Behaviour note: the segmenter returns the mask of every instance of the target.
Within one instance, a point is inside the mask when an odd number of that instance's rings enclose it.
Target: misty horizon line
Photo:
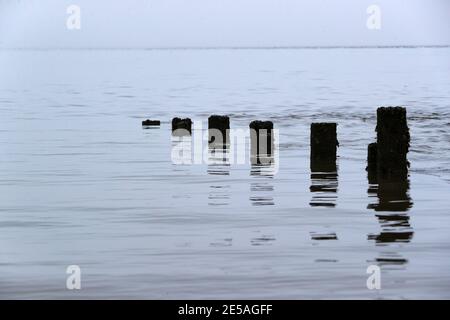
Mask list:
[[[52,50],[144,50],[192,50],[266,50],[299,49],[384,49],[407,48],[450,48],[450,44],[428,45],[413,44],[411,45],[291,45],[287,46],[283,45],[277,46],[278,45],[270,46],[174,46],[134,47],[126,46],[122,47],[118,46],[92,47],[16,47],[0,47],[0,50],[43,50],[41,51]]]

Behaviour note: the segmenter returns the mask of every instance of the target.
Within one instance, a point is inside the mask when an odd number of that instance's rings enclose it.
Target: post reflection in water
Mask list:
[[[275,205],[273,195],[274,191],[274,187],[272,183],[274,175],[274,165],[272,164],[261,165],[253,164],[251,167],[250,175],[257,180],[251,182],[250,187],[251,194],[250,199],[252,205],[257,206]]]
[[[311,183],[310,190],[313,194],[310,204],[311,207],[335,207],[336,205],[338,185],[338,167],[336,161],[336,156],[332,155],[331,157],[327,157],[320,159],[312,156],[310,160],[311,176]],[[320,232],[312,231],[310,233],[312,241],[323,241],[338,240],[338,235],[334,232]]]
[[[270,129],[266,130],[251,130],[251,142],[250,155],[251,167],[250,176],[255,179],[250,183],[250,193],[251,191],[250,201],[253,206],[268,206],[275,205],[273,194],[274,194],[274,187],[272,183],[276,170],[274,140],[273,133],[272,135],[273,124],[266,122],[260,122],[264,125],[270,125]],[[258,125],[258,122],[254,122],[249,126],[252,128],[252,124]]]
[[[192,164],[192,138],[190,135],[178,134],[173,134],[171,140],[171,150],[172,170],[178,175],[184,175],[189,174],[190,170],[191,169],[187,166]],[[184,189],[180,189],[172,195],[172,199],[184,199],[191,198],[191,195],[188,190]]]
[[[310,190],[313,194],[310,204],[311,207],[335,207],[336,205],[338,186],[338,168],[335,160],[327,161],[315,161],[311,159],[311,183]]]
[[[368,169],[368,176],[369,184],[368,195],[370,199],[376,200],[368,205],[368,209],[373,209],[381,227],[381,232],[377,234],[369,234],[367,239],[375,241],[376,245],[382,246],[386,246],[397,243],[409,243],[413,237],[414,233],[412,226],[410,224],[410,218],[407,212],[414,205],[409,195],[409,188],[410,186],[408,178],[382,179],[372,170]],[[380,265],[405,265],[408,261],[396,252],[388,251],[390,252],[381,252],[381,257],[376,258],[375,262]]]
[[[375,194],[377,198],[377,203],[368,204],[368,208],[377,211],[376,217],[378,218],[382,231],[376,235],[369,235],[367,239],[375,240],[377,244],[400,242],[409,242],[413,236],[412,228],[409,222],[410,218],[407,212],[413,205],[412,201],[409,195],[409,179],[404,180],[390,181],[379,180],[377,184],[371,183],[368,191],[369,197],[373,198]]]
[[[414,231],[410,224],[410,218],[407,212],[412,206],[412,201],[409,195],[409,179],[408,170],[409,164],[407,158],[410,145],[410,135],[407,123],[406,107],[379,107],[377,111],[377,123],[376,127],[377,141],[368,145],[367,167],[369,183],[369,197],[373,198],[376,194],[377,202],[369,204],[368,208],[375,210],[377,218],[381,227],[381,232],[377,234],[369,234],[367,239],[375,241],[376,245],[389,247],[390,252],[381,252],[381,256],[375,261],[380,264],[401,265],[408,261],[391,250],[404,243],[409,243],[413,237]]]
[[[171,159],[173,164],[178,165],[188,165],[192,164],[192,137],[189,135],[183,135],[177,134],[179,135],[172,135],[171,142],[172,142],[171,155]]]
[[[225,143],[215,143],[213,144],[209,144],[208,151],[208,165],[207,174],[214,176],[230,176],[229,145]],[[221,178],[214,181],[210,186],[210,191],[208,197],[208,205],[214,206],[218,206],[229,205],[230,193],[230,185]]]
[[[337,138],[337,123],[312,123],[310,137],[310,158],[311,180],[310,190],[313,194],[310,204],[311,207],[336,207],[338,184],[338,170],[336,161],[337,157],[337,149],[339,145]]]

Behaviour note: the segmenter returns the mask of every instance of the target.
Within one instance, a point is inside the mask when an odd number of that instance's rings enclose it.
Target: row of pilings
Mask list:
[[[274,161],[273,157],[274,153],[274,146],[273,121],[262,121],[256,120],[249,123],[251,142],[251,160],[252,164],[270,164]],[[211,115],[208,119],[208,145],[210,149],[224,149],[228,148],[230,141],[230,118],[225,115]],[[192,129],[193,121],[189,118],[182,118],[176,117],[172,119],[172,134],[175,136],[188,136],[192,134]],[[160,125],[160,121],[147,119],[141,122],[144,127]]]
[[[369,144],[368,148],[367,163],[368,178],[370,184],[379,184],[381,188],[398,188],[407,182],[409,163],[407,159],[410,143],[410,136],[407,121],[406,109],[402,107],[381,107],[377,109],[376,142]],[[333,175],[337,175],[337,149],[339,145],[337,137],[337,123],[312,123],[310,135],[310,168],[314,179],[321,180],[333,180]],[[273,122],[255,120],[248,125],[251,130],[251,164],[267,164],[273,161],[274,143]],[[225,148],[229,145],[230,139],[229,133],[230,127],[230,117],[223,115],[213,115],[208,118],[208,141],[211,148]],[[172,134],[177,135],[191,135],[193,121],[188,118],[177,118],[172,118]],[[148,126],[160,125],[159,120],[144,120],[141,125]]]

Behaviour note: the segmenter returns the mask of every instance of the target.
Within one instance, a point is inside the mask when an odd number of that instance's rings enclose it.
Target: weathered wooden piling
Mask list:
[[[371,167],[376,168],[377,164],[377,143],[370,143],[368,146],[367,166],[367,168]]]
[[[310,147],[311,151],[310,158],[311,171],[323,171],[323,168],[336,168],[336,159],[338,143],[336,130],[338,125],[335,123],[311,123],[310,143]]]
[[[153,120],[147,119],[143,121],[142,122],[142,126],[160,126],[160,121],[158,120]]]
[[[311,152],[310,156],[311,182],[310,191],[314,194],[310,204],[313,207],[334,207],[336,204],[338,181],[337,166],[336,159],[338,143],[336,130],[337,128],[337,123],[311,123],[310,144]]]
[[[377,109],[377,124],[376,128],[377,136],[377,171],[378,179],[387,179],[389,180],[398,179],[402,180],[407,178],[408,174],[408,167],[407,154],[409,150],[410,142],[410,138],[409,129],[407,123],[406,109],[403,107],[381,107]]]
[[[172,133],[175,135],[191,135],[192,131],[192,120],[189,118],[185,118],[183,119],[176,117],[172,119]]]
[[[370,143],[368,146],[367,160],[367,164],[366,171],[368,172],[368,176],[369,184],[376,184],[377,182],[377,143]]]
[[[210,144],[218,145],[225,144],[229,143],[229,137],[230,121],[228,116],[215,115],[211,115],[208,119],[208,133],[209,138],[208,140]]]
[[[269,164],[272,162],[274,146],[273,131],[273,122],[269,121],[262,121],[256,120],[249,123],[251,142],[251,164]]]

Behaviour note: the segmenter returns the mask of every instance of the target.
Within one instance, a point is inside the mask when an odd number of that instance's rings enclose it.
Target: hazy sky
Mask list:
[[[33,0],[0,0],[0,47],[174,47],[197,46],[300,46],[325,45],[450,45],[450,0],[238,0]],[[66,21],[69,16],[66,12],[67,6],[77,4],[81,10],[81,30],[67,30]],[[369,30],[365,24],[369,16],[365,10],[374,3],[381,8],[381,30]]]

